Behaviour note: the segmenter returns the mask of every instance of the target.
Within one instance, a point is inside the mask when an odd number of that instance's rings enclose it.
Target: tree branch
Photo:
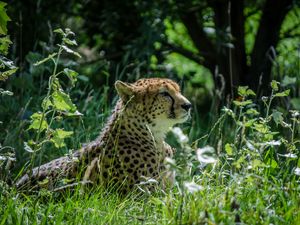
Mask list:
[[[204,59],[195,53],[184,48],[175,44],[170,43],[166,42],[163,42],[164,45],[170,50],[174,52],[178,53],[191,60],[196,62],[197,63],[202,64],[204,63]]]
[[[233,69],[233,79],[240,79],[237,81],[239,85],[244,84],[246,79],[244,74],[247,70],[248,69],[246,59],[245,37],[244,24],[245,26],[244,5],[244,1],[242,0],[238,0],[236,1],[232,1],[231,4],[231,8],[230,21],[231,33],[233,37],[232,44],[233,42],[234,48],[233,50],[232,48],[232,58],[234,66]]]
[[[205,61],[206,67],[208,67],[213,72],[216,64],[215,55],[215,48],[213,44],[204,32],[202,24],[200,23],[199,22],[195,12],[185,12],[180,15],[180,17],[182,21],[186,27],[190,37],[198,50],[203,54],[205,54]]]

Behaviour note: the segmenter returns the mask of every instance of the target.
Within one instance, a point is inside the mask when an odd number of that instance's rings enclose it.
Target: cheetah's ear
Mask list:
[[[118,94],[123,101],[127,101],[134,93],[132,85],[128,83],[123,82],[118,80],[118,81],[115,82],[115,87],[118,93]]]

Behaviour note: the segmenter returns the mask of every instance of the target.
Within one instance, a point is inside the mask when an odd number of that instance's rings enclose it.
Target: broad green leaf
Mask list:
[[[289,96],[290,90],[291,89],[288,89],[282,92],[276,93],[275,96],[278,97],[282,97]]]
[[[244,125],[246,127],[253,127],[251,126],[255,123],[256,119],[251,119],[247,121],[246,122]]]
[[[271,85],[271,87],[275,92],[279,90],[278,86],[278,82],[274,80],[272,80]]]
[[[11,21],[6,12],[5,5],[6,7],[7,3],[1,2],[0,3],[0,34],[2,35],[6,35],[7,33],[7,22],[10,21]]]
[[[256,109],[252,108],[251,108],[247,110],[246,113],[246,114],[251,115],[255,115],[253,116],[258,115],[259,115],[259,113]]]
[[[33,64],[35,66],[36,66],[40,65],[48,61],[49,60],[54,58],[57,54],[58,53],[52,53],[54,54],[50,54],[47,58],[44,58],[44,59]]]
[[[279,134],[279,132],[271,132],[269,131],[268,133],[264,134],[264,137],[265,141],[272,141],[273,140],[275,135]]]
[[[233,103],[237,106],[244,106],[254,103],[250,100],[245,100],[247,101],[233,101]]]
[[[231,145],[232,144],[227,143],[225,146],[225,150],[228,155],[231,156],[233,155],[233,149]]]
[[[58,148],[65,147],[66,145],[64,141],[64,139],[60,139],[56,137],[52,137],[50,140],[54,145],[57,149]]]
[[[238,89],[238,94],[243,97],[245,97],[247,92],[248,86],[239,86]]]
[[[43,98],[42,107],[45,111],[46,110],[50,108],[49,107],[53,106],[52,102],[47,98],[45,98],[44,100]]]
[[[54,129],[53,135],[57,137],[57,138],[64,139],[69,137],[73,135],[73,131],[66,131],[62,129],[56,129],[55,131]]]
[[[280,125],[283,120],[283,116],[281,115],[284,115],[280,112],[276,110],[273,110],[272,115],[272,117],[274,121],[278,126],[279,123]]]
[[[261,160],[255,159],[252,161],[252,165],[253,169],[257,168],[258,167],[265,167],[266,166]]]
[[[256,96],[255,92],[253,90],[249,89],[248,88],[246,92],[247,96],[253,95],[251,96]]]
[[[300,110],[300,98],[292,98],[291,101],[291,103],[294,109],[299,110]]]
[[[8,53],[8,51],[9,47],[12,43],[9,37],[10,36],[3,36],[5,37],[1,37],[0,40],[0,53],[4,55],[7,55]]]
[[[68,77],[70,80],[73,87],[74,87],[75,84],[77,80],[78,73],[76,71],[66,68],[65,67],[64,72]]]
[[[62,129],[58,129],[54,130],[52,134],[53,136],[50,140],[53,142],[56,148],[60,148],[66,146],[65,142],[64,141],[65,138],[68,138],[72,136],[73,135],[73,131],[65,131]]]
[[[73,103],[69,95],[60,90],[56,90],[58,91],[54,91],[51,96],[52,96],[52,103],[56,110],[57,109],[58,111],[67,112],[72,112],[72,113],[76,112],[77,108],[76,107]]]
[[[68,53],[72,54],[80,58],[81,58],[81,56],[78,52],[74,51],[68,47],[64,45],[58,45],[61,46],[63,49],[64,50]]]
[[[255,130],[256,130],[261,133],[266,134],[269,130],[267,126],[263,124],[255,123],[254,126]]]
[[[238,94],[243,97],[246,97],[251,95],[255,96],[256,94],[252,90],[247,87],[249,86],[239,86],[238,89]]]
[[[63,42],[66,44],[73,46],[77,46],[77,44],[76,40],[71,40],[68,38],[63,38]]]
[[[66,35],[64,31],[60,28],[58,29],[56,29],[52,32],[60,34],[63,36],[65,36]]]
[[[0,81],[6,81],[4,80],[8,79],[8,77],[14,74],[18,69],[17,66],[16,68],[10,69],[3,72],[0,72]]]
[[[42,131],[48,128],[48,124],[46,120],[45,119],[45,118],[42,120],[42,115],[41,113],[34,113],[31,117],[31,123],[28,129],[31,129],[38,130]],[[42,121],[42,122],[41,124],[41,119]],[[40,127],[41,125],[41,129]]]

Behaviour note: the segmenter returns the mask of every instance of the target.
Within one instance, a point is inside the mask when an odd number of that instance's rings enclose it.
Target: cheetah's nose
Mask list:
[[[184,110],[188,111],[192,106],[192,104],[190,103],[184,103],[186,104],[182,104],[181,106]]]

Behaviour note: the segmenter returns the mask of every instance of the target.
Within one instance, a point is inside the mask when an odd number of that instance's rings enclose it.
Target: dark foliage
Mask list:
[[[136,65],[141,64],[140,69],[146,73],[151,73],[149,66],[151,55],[155,55],[159,62],[163,62],[166,53],[176,52],[208,68],[213,75],[216,86],[220,88],[222,84],[219,74],[225,78],[225,94],[232,94],[238,85],[247,85],[258,92],[267,90],[267,86],[271,79],[272,61],[271,51],[275,48],[280,40],[280,30],[287,13],[297,6],[297,2],[293,0],[237,1],[224,0],[202,1],[183,1],[179,0],[169,1],[124,1],[118,0],[110,1],[106,0],[96,1],[92,0],[83,2],[74,0],[68,1],[36,1],[32,0],[16,1],[12,0],[9,5],[9,12],[13,20],[9,28],[9,32],[15,45],[12,53],[15,57],[18,64],[24,67],[25,57],[28,53],[40,47],[39,41],[52,39],[50,29],[64,24],[76,27],[75,32],[80,34],[81,43],[102,51],[93,62],[104,58],[112,63],[111,71],[115,71],[117,65],[123,68],[132,62]],[[196,49],[192,51],[177,43],[170,42],[166,36],[164,22],[166,18],[173,22],[179,21],[183,23]],[[248,17],[256,13],[260,14],[259,25],[255,36],[254,45],[250,53],[246,51],[245,32],[245,24]],[[161,42],[161,47],[155,48],[154,43]],[[110,76],[110,84],[116,77]],[[104,81],[96,77],[95,82]]]

